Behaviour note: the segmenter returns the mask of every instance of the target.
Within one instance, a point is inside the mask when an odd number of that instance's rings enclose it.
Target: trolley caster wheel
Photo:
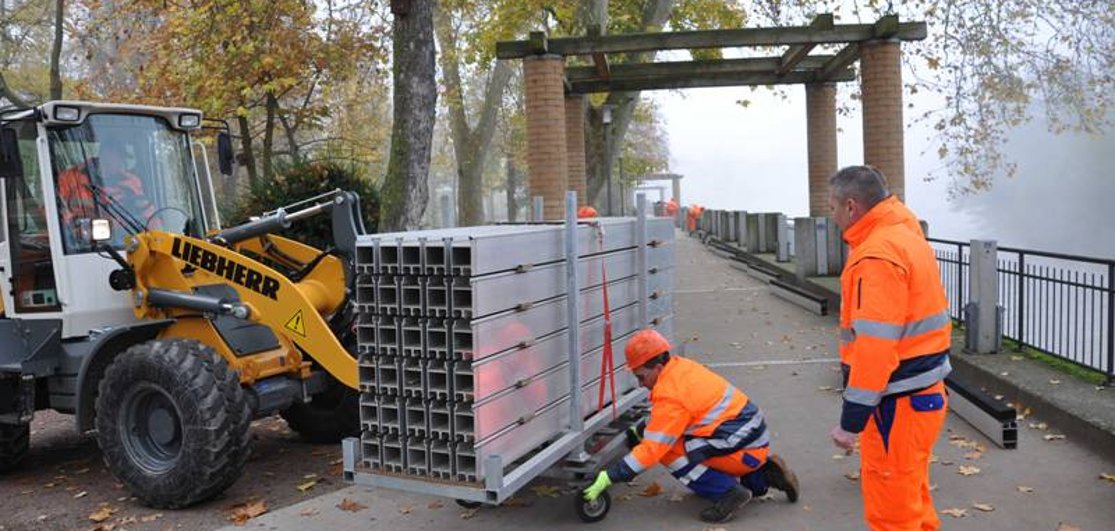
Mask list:
[[[586,523],[594,523],[603,520],[607,515],[610,509],[611,503],[611,498],[608,492],[604,491],[597,499],[591,502],[587,501],[581,496],[579,491],[575,497],[575,510],[579,518]]]
[[[484,503],[473,501],[460,499],[456,499],[455,501],[457,505],[465,509],[475,509],[481,507]]]

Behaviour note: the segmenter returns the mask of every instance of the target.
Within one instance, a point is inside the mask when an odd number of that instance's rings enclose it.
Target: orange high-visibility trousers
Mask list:
[[[943,382],[939,382],[928,388],[912,395],[884,400],[872,416],[861,436],[861,486],[865,510],[865,520],[873,531],[923,531],[936,530],[941,526],[930,496],[929,461],[932,449],[944,424],[947,411],[947,395]]]

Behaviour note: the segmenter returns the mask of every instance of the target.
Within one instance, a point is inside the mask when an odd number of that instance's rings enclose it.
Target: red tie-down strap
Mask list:
[[[601,253],[601,263],[604,321],[604,341],[599,392],[598,410],[603,408],[605,401],[605,386],[610,387],[613,418],[617,417],[615,374],[615,366],[612,345],[612,326],[608,290],[608,282],[606,272],[605,259],[602,254],[604,250],[604,229],[600,223],[596,221],[597,238],[599,249]]]

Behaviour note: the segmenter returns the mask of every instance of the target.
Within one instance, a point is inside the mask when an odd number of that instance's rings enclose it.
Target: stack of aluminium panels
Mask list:
[[[358,340],[363,462],[357,465],[369,472],[471,484],[482,482],[486,457],[495,455],[507,466],[569,430],[571,386],[567,276],[563,225],[496,225],[363,236],[357,243]],[[617,395],[636,386],[635,378],[624,367],[622,349],[628,337],[642,327],[653,326],[672,338],[672,300],[674,265],[673,225],[667,217],[647,220],[646,322],[641,322],[638,234],[635,218],[602,218],[599,226],[581,225],[577,228],[579,291],[573,299],[578,307],[582,415],[587,416],[601,408],[598,396],[603,368],[605,275],[611,316]]]

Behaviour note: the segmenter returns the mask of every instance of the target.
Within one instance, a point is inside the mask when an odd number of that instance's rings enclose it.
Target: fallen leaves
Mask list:
[[[411,513],[413,510],[413,506],[407,505],[406,505],[398,507],[398,512],[403,515],[407,515]]]
[[[1050,379],[1049,382],[1052,385],[1059,385],[1061,382],[1061,380],[1055,379]]]
[[[844,474],[844,477],[852,481],[858,481],[860,478],[860,473],[857,471],[853,471]]]
[[[442,501],[438,500],[432,500],[427,506],[428,509],[434,510],[442,508],[444,505]]]
[[[1059,522],[1057,527],[1055,531],[1082,531],[1082,529],[1078,527],[1063,522]]]
[[[1027,493],[1027,494],[1035,492],[1033,491],[1035,490],[1031,487],[1022,485],[1018,485],[1020,486],[1017,486],[1017,490],[1022,493]]]
[[[978,510],[985,512],[991,512],[995,510],[993,506],[989,504],[985,503],[972,503],[972,507]]]
[[[243,526],[249,520],[266,513],[268,509],[265,501],[261,500],[255,500],[239,504],[231,507],[228,519],[238,526]]]
[[[341,502],[335,506],[339,509],[348,512],[358,512],[367,508],[367,506],[354,501],[347,498],[343,498]]]
[[[73,496],[76,499],[84,497],[89,493],[86,491],[81,491],[79,492]]]
[[[958,468],[958,474],[965,476],[970,476],[979,474],[982,470],[979,468],[974,466],[960,465]]]
[[[686,498],[686,494],[683,492],[675,491],[668,497],[668,501],[676,503],[682,501]]]
[[[107,505],[102,505],[94,512],[88,515],[88,519],[96,523],[100,523],[105,521],[112,517],[113,514],[117,512],[117,509]]]
[[[1029,424],[1029,428],[1042,431],[1046,431],[1048,429],[1048,425],[1044,422],[1040,422],[1034,423],[1033,422]]]
[[[942,514],[948,515],[954,518],[962,518],[967,516],[967,510],[962,508],[949,508],[941,511]]]
[[[1109,481],[1115,483],[1115,474],[1103,473],[1099,474],[1099,479]]]
[[[645,488],[640,494],[641,496],[646,497],[654,497],[659,495],[662,491],[662,487],[657,482],[653,482]]]
[[[461,519],[466,519],[464,520],[470,519],[474,517],[478,514],[480,508],[471,508],[473,509],[468,509],[464,511],[460,514]]]
[[[303,509],[298,514],[303,517],[310,517],[319,514],[319,509],[312,507],[308,507]]]
[[[1043,436],[1043,440],[1050,441],[1065,440],[1066,436],[1063,434],[1047,434]]]
[[[300,492],[306,492],[314,487],[318,482],[317,478],[312,480],[301,484],[296,487]]]
[[[549,485],[539,485],[531,488],[535,495],[541,497],[547,497],[556,498],[560,497],[561,487]]]
[[[983,453],[977,450],[964,454],[964,458],[970,460],[977,460],[982,457]]]

